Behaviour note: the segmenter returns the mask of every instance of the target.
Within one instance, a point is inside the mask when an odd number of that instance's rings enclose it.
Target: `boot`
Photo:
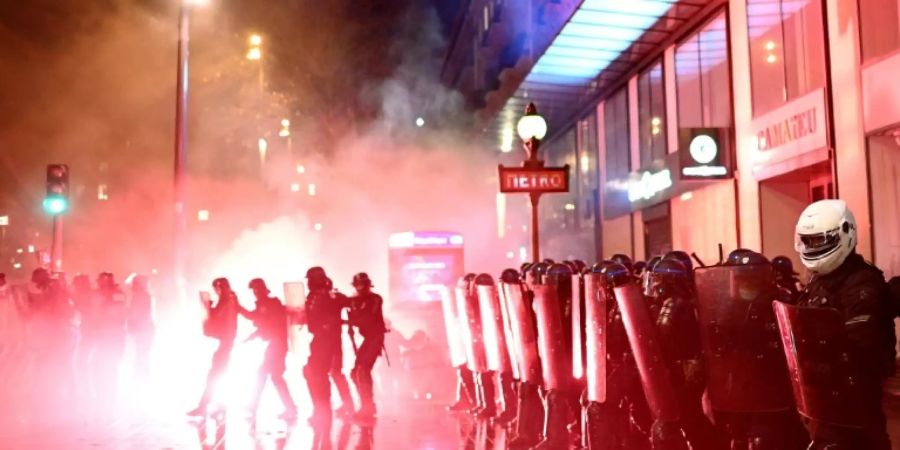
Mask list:
[[[509,423],[516,418],[517,412],[517,403],[515,382],[511,374],[507,373],[500,374],[500,390],[503,409],[502,413],[497,418],[497,423],[501,424],[505,424]]]
[[[474,416],[479,416],[486,407],[487,405],[484,394],[484,374],[480,373],[473,373],[474,399],[475,399],[474,406],[468,411]]]
[[[565,399],[560,393],[554,390],[547,393],[546,400],[546,416],[544,422],[544,437],[542,441],[531,449],[533,450],[556,450],[568,448],[569,439],[567,427],[568,423],[568,406]]]
[[[656,420],[652,426],[650,435],[651,447],[654,450],[690,450],[685,434],[677,422],[671,421]]]
[[[509,448],[513,450],[518,449],[529,449],[540,441],[540,430],[544,420],[544,412],[542,403],[540,398],[538,386],[525,382],[521,382],[518,387],[518,398],[517,415],[515,435],[510,441]]]
[[[497,415],[496,404],[496,387],[493,372],[487,372],[480,374],[480,378],[482,391],[483,408],[475,416],[480,419],[492,419]]]
[[[457,367],[457,375],[456,398],[454,403],[447,406],[446,410],[453,412],[460,412],[467,411],[474,407],[476,403],[474,392],[474,381],[472,377],[472,373],[464,366]]]

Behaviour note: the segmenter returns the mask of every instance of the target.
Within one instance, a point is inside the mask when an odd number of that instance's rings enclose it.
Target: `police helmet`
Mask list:
[[[667,252],[663,259],[673,259],[679,262],[686,268],[688,272],[692,272],[693,268],[693,263],[692,259],[686,252],[678,250]]]
[[[352,285],[355,287],[359,287],[372,288],[373,284],[367,273],[363,272],[355,274],[352,280]]]
[[[616,254],[611,257],[610,260],[623,266],[630,272],[633,273],[634,269],[633,260],[627,255],[619,253],[621,254]]]

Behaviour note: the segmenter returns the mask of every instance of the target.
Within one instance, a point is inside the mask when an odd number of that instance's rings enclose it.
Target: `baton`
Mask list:
[[[388,353],[384,344],[383,342],[382,345],[382,352],[385,357],[386,362],[389,368],[391,365]]]

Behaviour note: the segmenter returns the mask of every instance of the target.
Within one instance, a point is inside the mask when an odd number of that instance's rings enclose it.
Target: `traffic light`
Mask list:
[[[51,164],[47,166],[46,190],[46,196],[43,202],[44,210],[49,214],[54,215],[58,215],[67,211],[68,207],[69,181],[69,170],[67,165],[63,164]]]

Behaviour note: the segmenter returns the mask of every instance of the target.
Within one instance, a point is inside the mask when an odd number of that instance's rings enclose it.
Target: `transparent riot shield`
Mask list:
[[[859,427],[865,423],[865,414],[861,403],[860,378],[854,362],[855,356],[850,352],[847,344],[844,320],[840,312],[831,308],[798,307],[775,301],[775,308],[798,411],[805,417],[820,422],[847,427]]]
[[[777,295],[773,268],[768,264],[724,265],[701,268],[695,271],[698,317],[701,329],[701,338],[708,371],[707,387],[709,399],[713,409],[728,412],[757,412],[785,410],[792,407],[788,374],[772,305]]]

